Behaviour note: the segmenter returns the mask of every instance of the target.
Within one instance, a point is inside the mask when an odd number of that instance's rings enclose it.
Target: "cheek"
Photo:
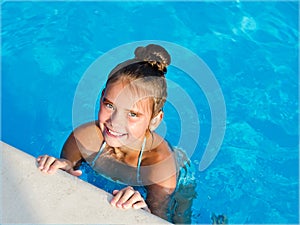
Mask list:
[[[106,119],[109,119],[111,115],[109,115],[111,114],[106,111],[108,110],[106,110],[101,107],[100,108],[100,109],[98,113],[98,120],[101,124],[102,121],[102,123],[106,121],[108,120]]]
[[[131,134],[136,137],[138,137],[142,135],[144,135],[148,128],[148,123],[145,121],[140,121],[138,122],[128,122],[128,129]]]

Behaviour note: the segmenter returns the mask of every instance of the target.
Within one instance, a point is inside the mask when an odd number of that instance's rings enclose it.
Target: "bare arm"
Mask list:
[[[73,131],[66,141],[63,147],[60,157],[69,161],[72,168],[78,168],[80,165],[83,159],[79,147],[80,144],[75,137],[74,133]]]
[[[145,152],[145,157],[142,162],[141,171],[141,178],[144,185],[147,190],[147,199],[145,200],[138,191],[136,191],[131,187],[127,187],[121,190],[115,190],[113,193],[114,197],[111,201],[111,204],[119,208],[141,208],[151,212],[156,215],[162,218],[167,219],[167,214],[170,198],[176,187],[176,183],[177,177],[175,161],[173,154],[166,142],[162,141],[157,145],[155,149]]]
[[[85,157],[93,152],[97,152],[103,140],[100,129],[94,122],[90,122],[82,125],[73,131],[68,138],[65,143],[62,150],[60,158],[68,160],[68,161],[73,169],[77,169],[85,159]]]
[[[177,182],[177,174],[175,160],[173,152],[169,148],[167,143],[163,142],[158,148],[159,153],[155,160],[151,162],[150,166],[145,166],[147,167],[143,170],[144,176],[148,178],[146,187],[147,191],[147,197],[146,202],[148,206],[152,213],[164,219],[169,219],[167,214],[171,197],[173,193],[176,188]]]
[[[75,176],[79,176],[83,173],[79,170],[76,170],[77,166],[78,166],[82,159],[82,157],[78,148],[76,144],[76,140],[72,132],[65,144],[61,153],[61,158],[57,158],[47,155],[43,155],[38,157],[37,159],[38,167],[41,171],[45,173],[52,174],[56,172],[59,169],[63,170]]]
[[[37,159],[39,169],[43,172],[48,173],[53,173],[60,169],[64,170],[75,176],[80,176],[82,171],[76,170],[84,159],[82,154],[82,150],[84,153],[84,149],[97,149],[100,142],[99,133],[99,128],[92,122],[83,125],[79,127],[73,132],[69,136],[64,145],[59,159],[47,155],[39,156]]]
[[[168,216],[167,214],[172,193],[173,193],[175,189],[166,188],[156,184],[154,184],[146,187],[148,192],[146,202],[151,212],[152,213],[164,219],[168,220]]]

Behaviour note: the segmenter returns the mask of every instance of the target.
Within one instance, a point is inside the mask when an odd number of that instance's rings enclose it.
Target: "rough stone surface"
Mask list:
[[[36,168],[35,158],[2,142],[1,144],[1,206],[0,224],[15,224],[19,223],[26,224],[119,224],[171,224],[166,221],[142,210],[137,210],[131,209],[127,210],[117,209],[111,206],[109,202],[112,196],[108,193],[63,171],[59,171],[52,175],[43,174]]]

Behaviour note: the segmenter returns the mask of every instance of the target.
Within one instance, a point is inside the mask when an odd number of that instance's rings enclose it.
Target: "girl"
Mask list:
[[[82,162],[86,162],[97,172],[114,181],[126,184],[125,188],[112,191],[114,196],[111,201],[111,205],[120,208],[141,208],[161,217],[172,221],[168,212],[170,205],[176,205],[172,198],[179,195],[173,193],[178,185],[179,169],[185,162],[181,161],[179,166],[176,156],[179,152],[174,152],[166,141],[154,132],[164,117],[162,109],[167,97],[165,73],[170,62],[170,56],[166,50],[160,46],[151,44],[145,47],[138,47],[135,51],[135,58],[125,61],[114,68],[109,75],[104,89],[101,96],[100,108],[97,121],[84,124],[73,131],[64,144],[60,159],[45,155],[37,158],[39,169],[46,173],[53,173],[58,169],[64,170],[75,176],[79,176],[83,173],[78,169]],[[190,203],[185,203],[182,211],[189,214]],[[145,199],[138,189],[139,185],[146,189]],[[181,156],[186,156],[181,152]],[[177,216],[181,213],[177,211]]]

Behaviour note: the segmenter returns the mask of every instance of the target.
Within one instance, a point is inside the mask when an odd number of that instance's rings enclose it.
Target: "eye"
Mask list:
[[[131,112],[130,111],[128,115],[130,115],[128,116],[134,118],[138,116],[137,113]]]
[[[112,109],[113,111],[114,107],[111,103],[104,103],[105,107],[109,109]]]

